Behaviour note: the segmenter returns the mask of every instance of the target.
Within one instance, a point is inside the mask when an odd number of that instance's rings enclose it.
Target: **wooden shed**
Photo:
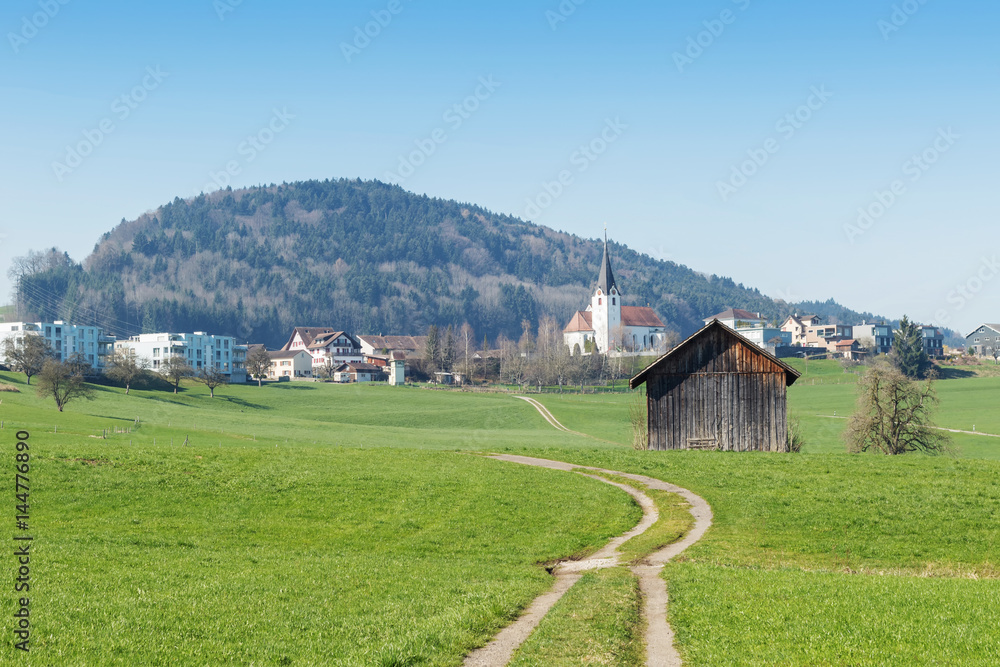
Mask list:
[[[646,383],[648,415],[648,448],[654,450],[695,449],[715,449],[729,451],[767,451],[784,452],[788,450],[786,390],[800,375],[797,371],[718,321],[713,321],[630,380],[632,389]]]

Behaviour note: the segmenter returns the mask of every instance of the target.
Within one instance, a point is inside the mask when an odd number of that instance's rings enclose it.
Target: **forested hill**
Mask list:
[[[587,304],[601,259],[601,241],[584,239],[474,206],[412,194],[395,185],[354,180],[327,180],[218,192],[188,200],[176,200],[106,233],[81,266],[53,250],[20,263],[22,315],[102,325],[119,336],[156,331],[209,331],[274,345],[283,344],[292,326],[332,326],[359,333],[419,334],[431,326],[472,324],[478,340],[503,333],[516,339],[521,333],[521,322],[552,314],[562,323]],[[701,326],[701,318],[733,306],[777,318],[799,309],[853,320],[873,316],[847,311],[832,301],[799,307],[770,299],[727,278],[702,275],[673,262],[659,261],[612,242],[613,265],[627,305],[651,305],[669,326],[685,336]]]

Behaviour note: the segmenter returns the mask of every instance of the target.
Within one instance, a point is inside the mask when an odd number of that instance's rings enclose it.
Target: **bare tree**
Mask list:
[[[73,374],[77,374],[84,377],[91,373],[92,369],[91,363],[83,352],[77,351],[71,354],[65,361]]]
[[[173,386],[173,393],[177,394],[181,380],[194,374],[194,370],[182,355],[172,355],[161,362],[160,372]]]
[[[466,378],[471,378],[470,354],[475,352],[475,334],[471,325],[466,321],[460,329],[459,336],[460,345],[464,347],[464,362],[463,373]]]
[[[267,377],[270,371],[272,363],[270,355],[264,347],[255,348],[248,356],[246,363],[246,370],[251,377],[256,378],[260,387],[263,379]]]
[[[915,382],[907,377],[887,360],[880,358],[873,362],[867,372],[858,382],[860,392],[856,409],[845,433],[848,450],[854,453],[873,450],[892,455],[916,451],[939,453],[947,449],[950,439],[934,427],[929,417],[937,399],[931,381]]]
[[[207,386],[210,391],[210,397],[214,399],[214,391],[217,387],[228,385],[228,378],[218,369],[214,367],[204,368],[197,376],[196,379]]]
[[[52,358],[53,353],[50,345],[47,340],[37,333],[31,332],[26,332],[19,338],[8,338],[4,340],[4,352],[8,365],[16,372],[20,372],[26,375],[27,385],[31,384],[31,377],[37,375],[42,372],[46,362]]]
[[[149,366],[149,360],[137,357],[134,349],[126,347],[119,347],[114,351],[109,360],[105,375],[114,381],[123,384],[126,390],[125,395],[129,394],[131,384],[141,377]]]
[[[51,359],[45,361],[42,371],[38,376],[37,395],[43,398],[51,396],[55,400],[58,410],[62,412],[65,405],[73,399],[79,397],[89,399],[93,398],[90,386],[85,384],[83,376],[74,372],[68,364]]]

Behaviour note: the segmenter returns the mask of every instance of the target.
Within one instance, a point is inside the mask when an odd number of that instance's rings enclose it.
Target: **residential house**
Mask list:
[[[992,357],[995,351],[1000,350],[1000,324],[992,324],[984,323],[966,337],[966,347],[971,353],[979,356]]]
[[[313,367],[312,358],[306,350],[299,349],[297,350],[286,350],[269,352],[271,363],[268,378],[272,380],[301,380],[313,378]]]
[[[859,360],[865,356],[865,352],[858,341],[853,339],[845,339],[834,343],[836,354],[846,359]]]
[[[704,324],[710,324],[713,320],[717,320],[731,329],[766,327],[767,323],[766,318],[762,317],[760,313],[756,313],[740,309],[729,308],[730,309],[704,319]]]
[[[345,363],[356,362],[362,362],[363,358],[358,340],[345,332],[330,328],[310,327],[295,327],[287,343],[282,347],[282,351],[306,350],[310,354],[314,375],[319,375],[322,368],[334,369]]]
[[[382,376],[382,369],[372,364],[361,362],[351,362],[342,364],[335,369],[334,374],[334,381],[344,383],[352,382],[355,383],[362,383],[380,381]]]
[[[587,353],[588,349],[604,354],[608,354],[662,350],[667,341],[667,329],[653,309],[648,307],[624,306],[611,266],[607,240],[605,240],[602,264],[590,303],[585,311],[577,311],[563,330],[564,342],[574,355]]]
[[[934,358],[940,358],[944,356],[944,346],[943,342],[944,338],[943,333],[937,328],[933,326],[921,326],[923,344],[924,350],[929,357]]]
[[[892,327],[887,324],[870,324],[864,323],[861,325],[855,325],[852,329],[853,339],[863,342],[871,341],[871,347],[869,351],[873,354],[888,354],[891,350],[894,338]]]
[[[825,348],[832,353],[836,353],[836,343],[840,341],[853,338],[853,326],[848,325],[828,324],[807,327],[806,331],[805,346]]]
[[[820,317],[816,315],[808,315],[800,316],[795,314],[788,317],[782,325],[781,330],[791,334],[791,345],[796,346],[806,346],[806,338],[808,328],[818,326],[822,321]]]
[[[27,333],[41,336],[48,342],[56,359],[60,361],[66,361],[75,354],[81,355],[95,372],[102,372],[106,367],[107,359],[113,350],[114,338],[104,335],[102,328],[94,326],[84,326],[68,324],[62,320],[51,322],[18,322],[0,323],[0,358],[6,363],[2,346],[4,340],[11,339],[18,341]]]

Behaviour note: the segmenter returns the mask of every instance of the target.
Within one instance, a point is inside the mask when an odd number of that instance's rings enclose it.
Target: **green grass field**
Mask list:
[[[716,520],[708,534],[665,572],[671,596],[670,615],[686,664],[995,664],[1000,524],[1000,439],[956,434],[957,456],[848,456],[838,436],[855,398],[850,377],[834,362],[809,362],[809,372],[789,391],[790,410],[801,419],[807,443],[801,455],[633,451],[626,395],[539,395],[539,399],[568,427],[594,437],[582,438],[553,430],[529,405],[510,396],[353,385],[288,384],[223,388],[213,400],[202,386],[188,386],[179,394],[99,388],[95,400],[72,402],[61,415],[14,374],[0,374],[21,393],[0,392],[4,464],[13,469],[14,433],[20,427],[32,433],[33,661],[42,664],[215,664],[459,665],[465,651],[483,642],[551,582],[539,564],[592,550],[638,521],[639,510],[625,493],[597,481],[483,459],[474,452],[515,452],[648,475],[687,487],[710,501]],[[620,572],[585,577],[579,590],[564,599],[521,654],[522,664],[543,664],[556,648],[569,665],[580,655],[611,655],[600,664],[635,664],[633,580]],[[1000,434],[1000,378],[978,376],[939,381],[939,425]],[[0,648],[0,663],[29,664],[7,641]],[[13,614],[13,592],[4,600]]]

